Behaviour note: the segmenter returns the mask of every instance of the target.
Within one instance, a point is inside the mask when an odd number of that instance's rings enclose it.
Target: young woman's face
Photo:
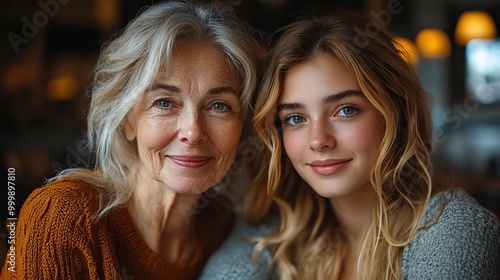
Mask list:
[[[240,88],[236,75],[226,61],[224,54],[216,46],[189,42],[179,42],[174,45],[173,55],[168,69],[157,80],[133,108],[124,127],[125,135],[129,141],[136,141],[139,158],[139,183],[160,182],[175,192],[186,194],[198,194],[220,181],[234,161],[243,125],[239,96]]]
[[[284,147],[287,155],[298,173],[319,195],[329,198],[334,198],[348,196],[371,187],[369,177],[377,155],[384,130],[384,121],[382,116],[370,102],[365,98],[355,77],[347,71],[340,61],[326,54],[320,54],[300,64],[293,66],[284,77],[284,84],[278,107],[278,114],[281,121]]]

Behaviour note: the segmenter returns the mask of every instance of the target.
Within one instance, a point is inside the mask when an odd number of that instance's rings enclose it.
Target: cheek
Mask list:
[[[301,156],[305,150],[308,146],[307,140],[308,136],[303,133],[300,133],[300,131],[296,131],[292,132],[288,131],[283,131],[283,145],[286,153],[290,160],[293,162],[300,160]]]
[[[361,125],[344,131],[343,140],[344,138],[344,144],[348,146],[351,151],[357,154],[357,156],[365,159],[369,164],[373,164],[374,161],[379,149],[381,139],[379,133],[375,127],[371,126]]]
[[[171,142],[174,135],[174,129],[169,123],[164,121],[160,122],[153,119],[138,122],[137,132],[138,130],[137,139],[139,148],[156,151],[161,149],[165,147]]]
[[[218,151],[225,156],[229,156],[233,157],[236,153],[238,144],[239,144],[243,126],[242,122],[239,118],[234,120],[221,122],[213,122],[209,127],[209,136],[212,142]]]

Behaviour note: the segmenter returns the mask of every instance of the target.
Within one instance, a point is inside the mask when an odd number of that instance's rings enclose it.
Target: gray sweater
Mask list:
[[[429,228],[425,230],[420,230],[410,244],[404,249],[402,259],[402,279],[500,279],[500,222],[493,214],[482,207],[470,196],[463,190],[458,189],[453,192],[447,192],[444,201],[441,195],[432,198],[424,218],[424,223],[438,214],[443,201],[448,202],[439,220]],[[254,264],[251,257],[253,245],[244,238],[254,236],[264,236],[272,233],[268,222],[258,227],[250,227],[240,219],[236,224],[231,235],[208,261],[200,277],[203,280],[259,280],[272,278],[267,266],[271,255],[266,251],[259,256],[258,262]]]

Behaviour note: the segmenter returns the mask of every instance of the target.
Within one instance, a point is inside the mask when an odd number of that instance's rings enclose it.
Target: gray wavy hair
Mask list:
[[[182,1],[170,1],[152,5],[144,10],[126,26],[122,33],[105,45],[96,65],[88,118],[88,141],[90,150],[95,153],[95,170],[80,168],[65,169],[49,181],[52,181],[66,177],[76,177],[102,188],[100,201],[101,205],[99,217],[114,207],[124,204],[130,197],[132,190],[127,183],[127,170],[133,170],[138,161],[134,147],[125,137],[122,131],[122,124],[132,107],[168,64],[174,43],[186,39],[198,41],[215,45],[226,55],[228,63],[235,71],[240,82],[240,101],[244,119],[247,119],[251,108],[251,100],[257,84],[258,61],[256,50],[256,41],[252,39],[248,26],[236,18],[232,7],[220,2],[213,2],[208,5]]]

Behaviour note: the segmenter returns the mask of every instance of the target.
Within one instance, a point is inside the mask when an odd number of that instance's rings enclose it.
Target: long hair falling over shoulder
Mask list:
[[[283,79],[290,68],[319,54],[327,54],[341,61],[355,77],[366,97],[382,115],[385,121],[385,132],[370,178],[376,197],[376,203],[371,224],[363,244],[358,264],[358,276],[362,279],[399,279],[403,248],[412,240],[421,223],[425,209],[434,191],[432,184],[432,169],[430,156],[431,124],[426,102],[426,94],[422,89],[412,66],[406,63],[389,34],[381,28],[368,30],[370,20],[350,12],[323,18],[308,18],[292,23],[279,32],[279,37],[268,54],[262,83],[256,98],[253,122],[256,132],[267,147],[267,172],[262,172],[252,185],[246,205],[246,218],[251,223],[257,223],[268,213],[273,205],[279,209],[281,224],[276,234],[267,238],[260,239],[253,254],[257,255],[266,245],[273,253],[273,266],[280,279],[338,279],[342,272],[342,260],[348,250],[345,236],[335,222],[334,214],[328,200],[316,194],[294,171],[284,152],[279,125],[275,124],[277,104],[283,88]]]
[[[77,177],[101,188],[101,209],[98,218],[114,207],[123,204],[129,199],[133,189],[127,178],[129,174],[135,170],[139,161],[135,146],[125,138],[122,128],[125,119],[132,107],[149,87],[166,68],[169,62],[174,44],[179,40],[191,40],[215,45],[225,54],[228,63],[233,69],[240,84],[240,103],[244,119],[249,118],[252,104],[252,99],[256,88],[258,71],[257,42],[252,38],[250,28],[236,17],[232,8],[228,5],[216,1],[206,4],[184,1],[169,1],[155,4],[141,11],[139,15],[128,24],[124,30],[104,46],[96,66],[91,94],[91,101],[87,120],[89,149],[95,153],[96,160],[95,169],[72,168],[64,170],[54,177],[52,181],[67,177]]]

